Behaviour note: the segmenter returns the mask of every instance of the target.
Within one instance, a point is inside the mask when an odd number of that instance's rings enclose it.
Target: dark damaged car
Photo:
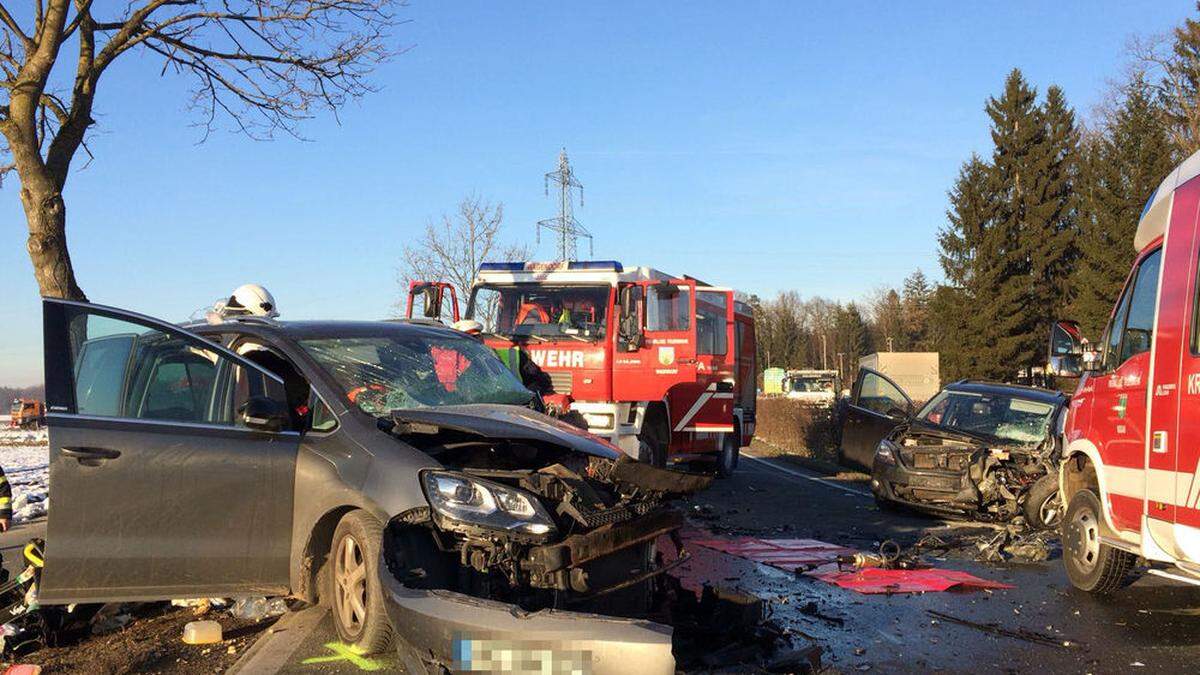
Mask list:
[[[843,421],[842,452],[844,459],[871,470],[873,494],[881,506],[901,505],[939,515],[1005,523],[1020,517],[1033,529],[1055,528],[1061,515],[1056,470],[1061,454],[1061,429],[1068,399],[1064,393],[1025,386],[968,381],[951,383],[917,411],[905,393],[888,378],[871,370],[860,371]]]
[[[673,496],[705,488],[710,478],[640,465],[604,441],[536,411],[537,400],[484,344],[449,328],[401,322],[283,322],[247,318],[182,327],[122,310],[72,301],[45,300],[44,327],[52,492],[41,601],[50,604],[276,595],[329,604],[339,638],[363,654],[397,646],[409,671],[460,669],[524,653],[552,657],[555,666],[593,672],[674,672],[670,627],[645,620],[660,597],[662,573],[687,557],[677,542],[682,515],[667,504]]]

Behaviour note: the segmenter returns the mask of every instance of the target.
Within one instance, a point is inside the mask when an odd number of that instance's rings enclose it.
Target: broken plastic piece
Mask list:
[[[183,634],[183,642],[190,644],[208,644],[222,641],[222,628],[218,622],[210,620],[204,621],[195,621],[187,623],[184,627]]]
[[[881,594],[947,591],[953,589],[1012,589],[1010,585],[983,579],[965,572],[932,568],[920,569],[893,569],[867,568],[852,572],[831,572],[812,574],[817,578],[840,587],[866,594]]]

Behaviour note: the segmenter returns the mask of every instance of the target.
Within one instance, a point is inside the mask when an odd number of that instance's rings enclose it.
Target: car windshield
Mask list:
[[[834,388],[834,383],[832,378],[796,378],[791,380],[791,391],[796,392],[822,392],[824,393],[833,392]]]
[[[14,401],[11,406],[10,411],[11,413],[16,414],[21,412],[24,404],[20,401]]]
[[[397,409],[435,407],[449,405],[487,403],[524,405],[534,396],[491,350],[473,338],[441,335],[396,332],[386,335],[300,340],[300,345],[339,383],[348,399],[368,414],[383,416]]]
[[[536,339],[567,339],[591,342],[603,339],[605,335],[610,288],[606,286],[549,286],[525,284],[510,286],[481,285],[473,290],[467,316],[482,323],[485,332],[508,336],[529,337]]]
[[[1055,405],[1010,395],[943,390],[930,400],[917,416],[921,420],[945,427],[993,437],[1003,440],[1023,444],[1037,444],[1046,439]]]

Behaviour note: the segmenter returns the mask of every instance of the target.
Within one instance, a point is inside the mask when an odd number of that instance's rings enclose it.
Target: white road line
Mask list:
[[[851,487],[782,465],[773,460],[758,457],[744,453],[743,457],[788,475],[818,483],[847,493],[873,499],[873,495],[869,491]]]

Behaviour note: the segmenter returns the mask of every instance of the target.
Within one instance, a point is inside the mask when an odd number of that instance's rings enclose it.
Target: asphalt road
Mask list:
[[[1057,556],[1046,562],[1029,564],[985,564],[959,558],[935,562],[939,565],[1010,584],[1011,590],[883,596],[867,596],[701,547],[692,547],[693,559],[680,570],[691,578],[736,587],[769,601],[772,618],[795,634],[822,646],[824,666],[843,672],[1066,672],[1091,673],[1191,671],[1200,659],[1200,589],[1146,576],[1109,600],[1098,600],[1069,587]],[[693,524],[720,536],[750,535],[765,538],[810,538],[861,549],[872,549],[884,538],[910,544],[928,532],[961,532],[964,528],[921,516],[878,511],[863,484],[823,477],[785,461],[744,458],[737,474],[687,503],[692,513],[706,513]],[[345,657],[337,649],[328,616],[311,609],[308,616],[288,616],[295,626],[263,638],[254,672],[349,673],[396,667],[393,658],[370,664]],[[929,609],[978,623],[994,623],[1006,629],[1032,631],[1071,643],[1072,647],[1052,646],[994,634],[930,617]]]

